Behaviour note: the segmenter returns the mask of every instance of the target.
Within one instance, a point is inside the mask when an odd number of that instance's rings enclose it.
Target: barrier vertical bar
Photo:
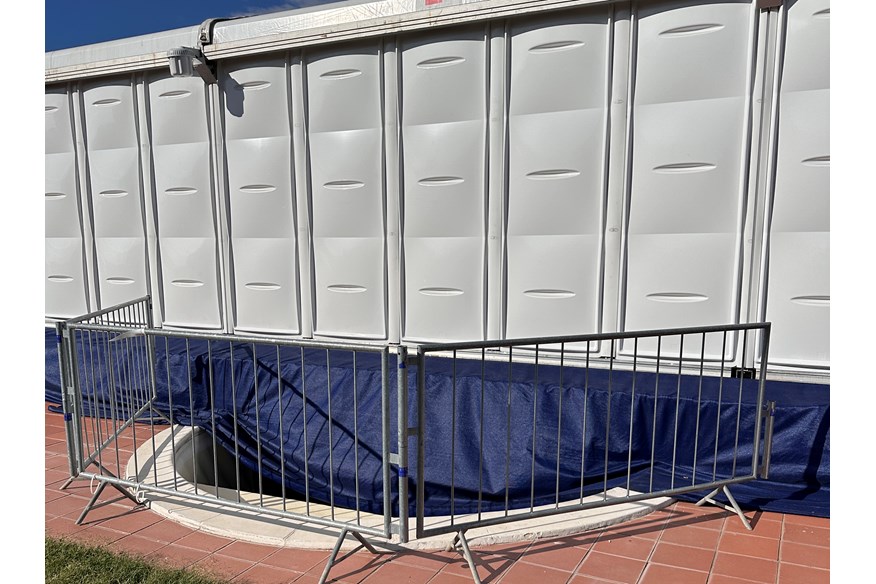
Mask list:
[[[381,401],[382,415],[381,419],[382,427],[382,449],[381,458],[383,478],[383,501],[384,523],[384,532],[387,537],[391,534],[391,496],[390,447],[390,404],[389,381],[388,348],[384,347],[381,353]],[[399,525],[399,533],[401,533],[401,525]]]
[[[505,474],[505,507],[504,511],[506,518],[509,514],[510,476],[510,462],[511,440],[511,401],[512,393],[511,389],[513,365],[513,346],[509,346],[508,361],[508,376],[506,406],[506,451]]]
[[[116,385],[115,379],[116,371],[113,365],[109,337],[109,333],[104,331],[100,334],[104,341],[104,356],[107,373],[107,389],[110,399],[110,406],[112,414],[112,418],[113,435],[118,435],[118,420],[121,413],[122,404],[117,400]],[[117,439],[114,443],[116,469],[120,469],[120,454]]]
[[[357,351],[352,350],[353,364],[353,411],[354,433],[354,449],[355,481],[356,517],[357,525],[361,525],[360,506],[360,499],[359,462],[359,441],[358,418],[358,382],[357,359]]]
[[[611,339],[611,349],[610,353],[612,356],[609,362],[608,393],[607,399],[606,420],[605,450],[604,457],[603,495],[603,500],[607,500],[608,480],[609,456],[609,444],[611,417],[612,377],[614,366],[615,344],[615,340]]]
[[[207,340],[207,347],[208,374],[211,430],[212,438],[213,480],[215,489],[216,497],[219,498],[218,453],[216,438],[215,401],[216,393],[215,389],[213,372],[212,341]]]
[[[176,450],[175,435],[176,425],[174,422],[172,390],[170,374],[170,361],[169,338],[165,336],[165,365],[167,376],[167,383],[168,403],[171,428],[171,461],[173,473],[174,490],[178,490],[178,485],[176,463]],[[235,421],[235,429],[236,427],[236,419]]]
[[[98,406],[98,394],[97,390],[98,384],[95,374],[94,367],[92,331],[84,331],[83,336],[87,333],[88,358],[87,362],[84,362],[86,384],[92,388],[89,397],[91,416],[92,437],[94,438],[94,448],[98,458],[98,463],[102,466],[102,458],[100,445],[103,443],[103,439],[101,429],[101,418]],[[85,345],[84,338],[83,345]]]
[[[563,393],[564,391],[564,369],[565,343],[561,343],[560,362],[559,398],[557,432],[556,474],[555,497],[555,508],[559,508],[560,476],[561,440],[562,426]]]
[[[450,524],[453,525],[455,521],[455,475],[456,459],[455,455],[456,437],[456,411],[457,377],[457,352],[455,349],[453,352],[451,397],[452,401],[451,414],[451,478],[450,501]]]
[[[734,479],[736,476],[739,438],[741,422],[742,397],[744,382],[744,375],[740,373],[739,376],[739,382],[737,408],[736,430],[733,455],[732,476]],[[743,342],[742,361],[743,367],[746,360],[746,348],[748,344],[747,337],[747,330],[743,332]],[[758,416],[761,414],[758,411]]]
[[[683,362],[683,356],[684,334],[680,335],[679,352],[679,358],[677,378],[676,397],[676,404],[674,424],[673,443],[673,452],[671,470],[671,475],[670,488],[674,488],[675,484],[676,465],[677,455],[677,446],[679,419],[680,400]]]
[[[535,365],[533,391],[532,446],[531,465],[530,504],[530,512],[534,509],[535,477],[535,464],[536,448],[537,426],[537,409],[538,387],[539,345],[536,343],[535,352]]]
[[[136,432],[136,414],[139,410],[139,406],[137,403],[137,390],[135,386],[134,360],[131,348],[130,338],[123,338],[123,348],[119,351],[123,354],[124,374],[124,382],[127,388],[127,392],[129,401],[129,410],[126,417],[132,420],[130,427],[133,441],[133,455],[135,471],[140,468],[138,457],[138,442]],[[112,341],[116,341],[122,337],[117,337]],[[119,473],[121,476],[121,468],[118,468]]]
[[[478,519],[480,520],[482,516],[483,482],[484,446],[484,403],[485,381],[485,348],[481,348],[481,375],[480,398],[480,409],[479,454],[478,477]]]
[[[713,463],[713,471],[712,480],[715,481],[717,477],[717,465],[719,444],[720,432],[720,424],[723,394],[723,385],[726,357],[727,334],[725,330],[722,339],[722,352],[718,393],[718,400],[716,420],[715,445]]]
[[[148,380],[144,377],[144,383],[149,385],[149,388],[144,388],[144,392],[148,395],[147,401],[150,405],[148,412],[150,428],[150,439],[152,450],[152,461],[157,460],[157,449],[155,439],[154,417],[155,411],[153,407],[155,390],[154,375],[154,364],[150,349],[150,343],[151,337],[144,333],[143,342],[143,349],[146,354],[146,364]],[[158,484],[158,470],[156,466],[153,473],[154,481],[156,487]]]
[[[300,349],[302,397],[302,408],[303,428],[304,448],[305,508],[307,515],[310,515],[309,471],[308,448],[307,413],[306,382],[305,355],[305,350],[303,346]]]
[[[253,378],[253,383],[256,421],[256,438],[257,460],[258,481],[259,501],[260,506],[264,506],[263,483],[262,460],[261,446],[260,415],[258,376],[258,365],[256,347],[255,343],[251,343],[253,366],[252,364]]]
[[[425,487],[425,406],[426,400],[425,395],[426,385],[425,381],[426,357],[421,347],[418,347],[417,354],[417,435],[417,502],[418,520],[422,515],[424,511]],[[405,388],[408,389],[408,383],[405,379]],[[407,466],[407,457],[404,462]],[[407,396],[405,403],[407,408]]]
[[[190,346],[188,338],[185,339],[186,355],[186,360],[188,384],[189,397],[192,451],[193,479],[195,494],[198,495],[197,466],[195,456],[197,448],[196,445],[197,433],[195,430],[194,417],[194,406],[192,382],[191,369]]]
[[[653,490],[655,455],[657,420],[657,413],[659,386],[659,379],[661,356],[662,334],[657,339],[657,356],[655,374],[654,401],[653,420],[651,446],[651,459],[650,468],[649,491]]]
[[[696,484],[699,434],[700,422],[700,415],[702,395],[704,367],[705,359],[705,349],[707,338],[704,332],[701,338],[701,347],[700,364],[697,405],[694,447],[692,471],[692,485]]]
[[[630,402],[630,425],[628,443],[627,478],[626,484],[627,496],[630,496],[631,484],[631,473],[633,444],[634,426],[635,398],[636,384],[636,377],[638,361],[638,338],[634,338],[634,342],[632,378],[632,382]]]
[[[234,434],[235,475],[236,483],[237,502],[241,503],[240,455],[239,457],[239,449],[237,403],[237,396],[234,370],[235,372],[234,361],[234,349],[233,342],[229,341],[230,381],[231,379],[232,407]]]
[[[330,350],[326,348],[326,370],[327,390],[328,420],[329,456],[329,488],[330,510],[332,520],[335,519],[334,489],[333,441],[333,432],[332,399],[331,368],[330,355]]]
[[[398,501],[399,511],[399,533],[401,542],[405,544],[408,540],[408,438],[408,384],[406,364],[407,358],[407,348],[399,345],[397,355],[397,434],[399,497]],[[422,528],[422,510],[418,505],[417,512],[417,532]],[[424,365],[422,354],[418,352],[418,370],[422,370]],[[422,471],[418,468],[418,489],[422,479]],[[422,428],[418,428],[418,442],[422,442]],[[421,388],[418,393],[422,392]]]
[[[580,484],[579,503],[583,503],[584,493],[585,459],[586,461],[586,439],[587,417],[589,390],[590,358],[590,342],[588,339],[585,355],[585,376],[584,399],[584,411],[582,417],[582,440],[581,457]]]
[[[281,492],[283,510],[286,511],[286,494],[285,471],[285,458],[284,443],[286,438],[283,426],[283,386],[281,372],[281,363],[280,346],[278,343],[276,346],[277,368],[278,400],[279,414],[279,432],[280,454]]]

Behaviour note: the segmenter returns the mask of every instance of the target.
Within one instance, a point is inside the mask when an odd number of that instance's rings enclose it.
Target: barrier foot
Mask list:
[[[696,506],[700,506],[707,502],[714,505],[735,513],[740,519],[747,530],[751,531],[753,528],[726,485],[715,489],[696,503]],[[721,490],[727,498],[730,504],[728,505],[715,500],[714,497]]]
[[[465,539],[464,531],[459,531],[455,537],[452,545],[455,549],[458,543],[461,548],[461,552],[469,567],[475,584],[481,584],[481,581],[479,577],[473,557],[466,538]]]
[[[71,476],[71,477],[67,479],[64,483],[59,489],[60,490],[66,490],[72,483],[77,478]]]
[[[97,489],[95,491],[88,503],[76,521],[76,525],[81,525],[84,519],[88,513],[92,508],[107,484],[106,482],[101,482]]]
[[[117,491],[130,500],[137,506],[144,504],[144,501],[139,500],[126,489],[116,484],[101,480],[99,485],[93,494],[91,498],[79,517],[75,523],[80,526],[88,513],[95,505],[100,495],[107,485],[111,484]],[[102,473],[116,479],[116,475],[100,463],[95,461],[91,464],[95,464]],[[66,486],[73,481],[84,477],[71,477],[65,485]]]
[[[378,556],[381,553],[371,545],[360,533],[343,528],[328,559],[322,574],[319,580],[319,584],[324,584],[327,580],[330,571],[335,564],[364,547],[371,553]],[[360,546],[345,554],[341,559],[337,559],[341,546],[348,534],[353,536],[356,540],[360,542]]]

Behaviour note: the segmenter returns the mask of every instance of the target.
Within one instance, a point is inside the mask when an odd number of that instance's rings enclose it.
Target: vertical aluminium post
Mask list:
[[[61,398],[63,415],[68,454],[68,465],[70,477],[61,488],[66,488],[78,474],[75,463],[75,452],[73,446],[73,437],[72,416],[68,402],[69,393],[68,388],[72,383],[69,372],[67,368],[67,354],[69,346],[66,326],[61,322],[56,323],[56,337],[58,348],[59,370],[59,379],[61,387]]]

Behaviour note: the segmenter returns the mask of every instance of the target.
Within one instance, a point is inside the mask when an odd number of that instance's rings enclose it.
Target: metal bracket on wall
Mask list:
[[[174,48],[167,51],[167,55],[171,76],[176,77],[192,77],[196,75],[200,77],[205,83],[210,84],[217,83],[216,73],[206,59],[199,48],[183,47]]]
[[[755,379],[757,372],[756,368],[742,367],[735,366],[731,368],[730,373],[731,378],[738,379]]]

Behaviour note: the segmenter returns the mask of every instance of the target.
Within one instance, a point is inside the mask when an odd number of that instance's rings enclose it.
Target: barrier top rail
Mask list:
[[[326,341],[296,338],[283,338],[271,336],[261,336],[174,330],[145,328],[141,326],[102,324],[86,324],[74,324],[74,329],[88,331],[98,331],[117,330],[121,327],[126,327],[130,329],[129,336],[144,336],[166,338],[174,338],[215,342],[250,343],[263,345],[280,346],[313,349],[340,350],[379,353],[387,349],[393,352],[394,347],[385,343],[381,344],[372,344],[348,341]]]
[[[551,345],[629,339],[714,333],[756,330],[763,330],[767,331],[772,327],[770,322],[758,323],[717,325],[680,328],[656,329],[636,331],[600,333],[581,335],[519,338],[500,340],[470,341],[442,343],[426,343],[416,345],[423,352],[442,350],[455,350],[501,348],[512,346]]]
[[[149,303],[152,298],[148,295],[138,298],[96,311],[77,317],[61,321],[67,325],[71,325],[86,324],[90,321],[136,305],[142,303]],[[130,323],[112,323],[112,325],[117,327],[120,326],[130,326]],[[104,323],[105,326],[111,323]]]

